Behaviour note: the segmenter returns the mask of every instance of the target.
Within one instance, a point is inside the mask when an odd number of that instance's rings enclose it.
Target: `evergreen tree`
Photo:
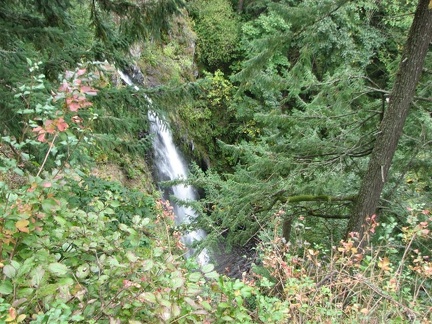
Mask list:
[[[240,85],[235,107],[238,117],[253,116],[245,125],[253,136],[237,145],[220,144],[238,161],[235,171],[222,176],[209,172],[207,178],[196,181],[207,190],[206,206],[210,215],[203,215],[203,226],[216,227],[215,233],[225,233],[232,242],[245,242],[258,232],[283,224],[285,239],[289,239],[292,221],[299,216],[307,216],[307,222],[316,229],[316,241],[321,241],[323,230],[328,229],[336,237],[343,237],[346,221],[340,221],[350,217],[354,201],[376,139],[384,112],[387,108],[386,96],[393,81],[395,64],[401,54],[399,50],[408,24],[391,22],[394,8],[387,3],[380,4],[372,1],[351,2],[343,1],[284,1],[276,3],[269,2],[264,13],[254,20],[243,25],[242,45],[245,57],[241,70],[234,78]],[[410,165],[425,163],[424,154],[420,157],[416,152],[428,142],[428,137],[420,135],[430,128],[428,112],[421,107],[425,104],[421,100],[417,102],[419,108],[407,121],[407,134],[402,141],[396,160],[394,177],[388,180],[390,185],[386,197],[393,198],[395,192],[405,193],[401,181],[406,175]],[[398,204],[387,205],[388,214],[397,214]],[[398,9],[407,12],[413,8],[408,6]],[[426,192],[419,201],[424,201],[429,196]],[[421,91],[428,92],[426,83]]]
[[[364,176],[348,226],[348,232],[358,232],[360,240],[365,230],[367,216],[371,217],[376,211],[383,188],[387,180],[391,164],[408,115],[418,82],[421,76],[429,46],[432,41],[432,13],[429,0],[420,0],[414,18],[408,37],[394,85],[389,98],[389,105],[384,115],[369,162],[368,168]]]

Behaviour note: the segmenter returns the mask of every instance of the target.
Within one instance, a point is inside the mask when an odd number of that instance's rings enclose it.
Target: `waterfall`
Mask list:
[[[179,179],[187,179],[187,166],[181,153],[174,143],[172,134],[167,125],[163,123],[153,111],[149,110],[148,115],[150,123],[150,132],[154,135],[153,146],[155,157],[155,166],[159,177],[158,181],[167,181]],[[164,198],[168,199],[171,194],[181,201],[194,201],[197,197],[193,187],[186,185],[176,185],[165,190]],[[174,210],[176,225],[188,224],[197,217],[196,212],[190,207],[182,206],[174,202],[170,202]],[[188,248],[187,256],[190,257],[195,251],[191,248],[193,242],[202,240],[206,235],[205,231],[201,230],[194,230],[182,235],[183,242]],[[201,265],[208,263],[209,257],[205,248],[197,257],[197,262]],[[138,88],[130,79],[127,75],[119,71],[119,73],[124,82],[138,90]],[[147,98],[150,104],[152,99]]]
[[[158,172],[159,180],[163,181],[181,179],[187,179],[187,166],[180,152],[174,143],[171,131],[163,124],[153,112],[149,112],[149,120],[151,124],[151,133],[155,135],[153,142],[153,146],[155,154],[155,159],[156,167]],[[168,188],[165,194],[165,198],[169,199],[169,195],[171,194],[181,201],[192,201],[197,199],[194,188],[188,185],[179,184]],[[174,212],[177,225],[184,224],[188,224],[197,217],[196,212],[190,207],[182,206],[175,203],[171,202]],[[182,236],[183,241],[189,250],[187,254],[190,257],[194,252],[191,247],[193,242],[201,240],[207,235],[203,230],[198,229],[187,233]],[[209,258],[205,248],[197,257],[198,263],[202,265],[207,263]]]

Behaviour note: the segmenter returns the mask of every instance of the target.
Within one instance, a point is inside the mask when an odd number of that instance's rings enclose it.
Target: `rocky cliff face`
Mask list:
[[[173,82],[173,81],[182,82],[194,81],[198,73],[194,61],[196,36],[192,29],[192,22],[185,11],[182,16],[175,17],[171,23],[172,27],[169,34],[165,38],[162,43],[148,42],[141,44],[136,44],[129,50],[132,57],[136,62],[136,67],[131,67],[130,71],[126,71],[135,83],[141,84],[145,87],[150,88]]]

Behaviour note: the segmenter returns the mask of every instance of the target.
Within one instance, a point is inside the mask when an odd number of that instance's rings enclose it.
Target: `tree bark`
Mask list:
[[[238,3],[237,9],[237,13],[240,14],[242,13],[244,4],[244,0],[239,0]]]
[[[284,220],[283,218],[282,231],[282,236],[285,240],[286,244],[287,243],[290,241],[292,226],[293,217],[291,216],[285,216]]]
[[[415,93],[416,86],[420,78],[428,48],[432,40],[432,10],[428,8],[430,0],[419,0],[412,25],[410,30],[390,97],[388,108],[385,112],[370,160],[351,214],[347,229],[347,235],[352,232],[359,232],[359,238],[363,239],[367,217],[375,214],[383,188],[386,182],[390,166],[399,140],[401,136],[408,112]]]

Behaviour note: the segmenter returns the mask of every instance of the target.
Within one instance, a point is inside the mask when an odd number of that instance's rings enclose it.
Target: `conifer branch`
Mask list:
[[[339,197],[341,196],[319,195],[301,195],[289,196],[285,196],[286,191],[284,190],[277,194],[275,198],[282,203],[295,203],[312,201],[315,202],[333,202],[348,201],[352,202],[355,200],[355,196],[347,196]]]

